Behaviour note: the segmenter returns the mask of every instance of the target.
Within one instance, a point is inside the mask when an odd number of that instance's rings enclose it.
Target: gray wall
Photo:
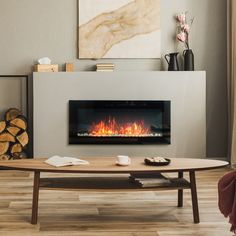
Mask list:
[[[61,65],[65,62],[74,62],[77,70],[90,70],[99,61],[79,60],[76,59],[76,46],[77,40],[76,36],[77,20],[77,0],[42,0],[38,1],[26,0],[0,0],[0,74],[25,74],[32,71],[32,66],[37,59],[44,56],[49,56],[54,62]],[[174,14],[183,11],[189,11],[195,18],[193,29],[191,35],[191,46],[195,52],[196,66],[196,70],[206,70],[207,74],[207,152],[208,156],[226,156],[227,151],[226,82],[226,23],[227,1],[223,0],[162,0],[162,50],[163,54],[178,50],[182,51],[181,46],[175,43],[173,34],[175,30]],[[116,63],[116,70],[158,70],[167,68],[162,57],[162,60],[139,59],[127,60],[106,60]]]

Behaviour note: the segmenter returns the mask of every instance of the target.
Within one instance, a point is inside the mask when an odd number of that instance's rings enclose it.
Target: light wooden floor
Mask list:
[[[220,213],[217,206],[217,180],[229,170],[223,169],[224,170],[206,171],[197,173],[197,181],[201,224],[193,224],[190,192],[186,190],[184,196],[184,207],[181,209],[176,207],[177,199],[177,191],[149,192],[113,192],[108,193],[102,192],[89,192],[63,191],[42,190],[40,193],[39,208],[39,225],[30,225],[32,190],[32,174],[24,172],[10,171],[0,171],[0,235],[33,236],[43,235],[44,236],[70,235],[91,236],[182,236],[190,235],[193,236],[223,236],[234,235],[228,231],[230,227],[227,221]],[[56,174],[44,174],[45,178]]]

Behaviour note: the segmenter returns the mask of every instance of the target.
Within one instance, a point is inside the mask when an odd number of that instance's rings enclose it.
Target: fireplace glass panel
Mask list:
[[[157,143],[170,144],[170,101],[69,101],[69,143],[72,144],[152,144]]]

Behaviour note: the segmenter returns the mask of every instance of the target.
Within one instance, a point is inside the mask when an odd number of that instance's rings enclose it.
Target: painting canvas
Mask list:
[[[160,50],[161,46],[160,8],[160,0],[78,0],[79,13],[78,22],[78,52],[79,58],[89,59],[110,58],[160,58],[161,54]]]

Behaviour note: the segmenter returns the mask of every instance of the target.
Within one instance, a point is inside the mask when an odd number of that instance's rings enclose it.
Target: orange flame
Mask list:
[[[142,136],[150,134],[150,133],[149,129],[145,127],[144,122],[145,121],[136,121],[132,123],[120,124],[119,125],[115,119],[116,118],[111,118],[109,117],[108,119],[104,121],[100,121],[97,123],[93,123],[91,127],[90,134],[90,135],[95,136],[117,136],[115,135],[124,136]]]

